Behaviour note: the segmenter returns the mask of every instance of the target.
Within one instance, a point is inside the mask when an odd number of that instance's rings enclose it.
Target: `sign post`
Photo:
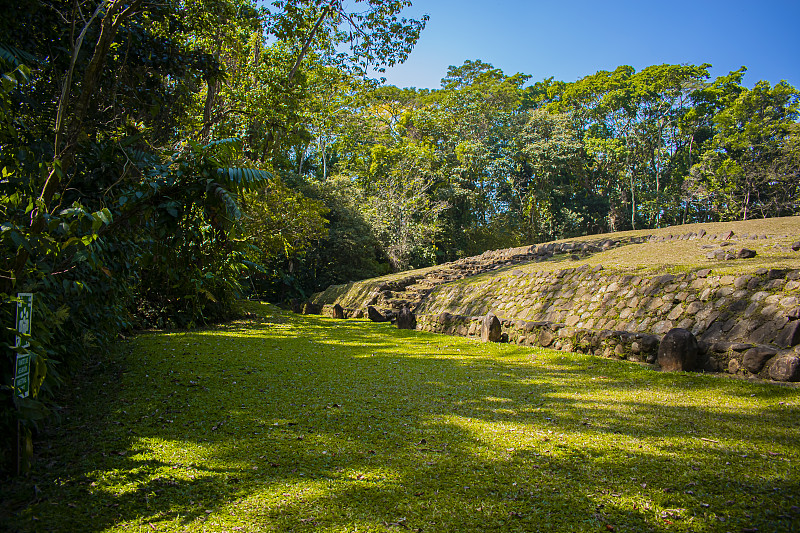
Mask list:
[[[31,355],[27,348],[31,345],[28,339],[31,333],[33,293],[18,293],[16,320],[16,329],[18,333],[16,337],[16,361],[13,381],[14,395],[19,398],[27,398],[31,391]],[[33,453],[31,432],[17,420],[16,435],[16,444],[17,474],[20,475],[29,470]]]
[[[30,362],[31,356],[27,349],[30,345],[29,341],[20,335],[30,335],[31,331],[32,305],[33,293],[18,293],[17,297],[21,300],[17,304],[16,328],[19,333],[16,338],[16,344],[17,350],[14,381],[15,394],[21,398],[25,398],[29,396],[30,392]]]

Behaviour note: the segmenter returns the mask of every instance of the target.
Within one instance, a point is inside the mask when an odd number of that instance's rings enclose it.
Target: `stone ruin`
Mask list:
[[[760,268],[741,275],[718,275],[706,268],[677,274],[629,275],[605,272],[602,266],[571,268],[545,272],[524,272],[512,266],[546,261],[562,253],[574,259],[624,245],[675,240],[703,240],[700,246],[711,260],[746,260],[756,252],[736,245],[736,241],[766,239],[765,235],[735,236],[730,232],[714,235],[701,233],[570,243],[552,243],[488,252],[420,272],[413,271],[393,281],[369,280],[327,289],[308,304],[330,316],[358,317],[369,316],[372,320],[397,322],[407,329],[411,323],[418,330],[590,354],[658,365],[667,370],[701,370],[783,381],[800,381],[800,270]],[[504,269],[500,274],[470,283],[456,283],[462,279]],[[800,252],[800,241],[785,248],[789,251]]]

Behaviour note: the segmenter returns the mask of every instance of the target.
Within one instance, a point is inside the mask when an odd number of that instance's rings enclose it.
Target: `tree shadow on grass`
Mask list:
[[[397,330],[365,322],[279,316],[270,319],[209,330],[141,338],[122,369],[111,366],[90,378],[62,430],[41,443],[40,465],[30,480],[15,481],[8,509],[20,514],[0,523],[8,531],[102,531],[124,523],[147,530],[323,531],[327,530],[520,531],[639,531],[729,531],[747,527],[790,532],[795,515],[790,503],[798,499],[797,427],[787,427],[787,411],[777,403],[797,401],[797,390],[663,374],[586,356],[556,357],[541,365],[535,351],[471,344],[466,340]],[[743,409],[740,399],[750,393],[769,398],[773,405],[763,409]],[[682,395],[697,399],[689,406],[670,398]],[[731,409],[721,409],[713,400],[732,402]]]

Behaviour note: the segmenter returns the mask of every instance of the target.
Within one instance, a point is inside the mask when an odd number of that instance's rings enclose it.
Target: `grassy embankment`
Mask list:
[[[450,286],[467,288],[472,285],[497,280],[503,281],[513,277],[513,271],[534,272],[547,272],[584,266],[594,267],[601,265],[608,274],[619,273],[652,276],[664,273],[681,273],[710,268],[715,275],[732,275],[755,272],[758,268],[800,270],[800,253],[788,250],[788,246],[800,240],[800,216],[769,219],[758,219],[734,222],[694,224],[656,229],[629,231],[564,239],[556,242],[600,242],[607,239],[621,240],[633,237],[683,235],[702,230],[716,235],[731,231],[737,236],[727,243],[734,252],[746,247],[757,252],[756,258],[728,261],[707,259],[707,252],[719,247],[723,241],[702,239],[652,242],[622,246],[576,258],[569,254],[559,254],[545,261],[520,264],[450,282]],[[328,288],[321,300],[328,304],[338,299],[344,307],[360,308],[377,285],[414,275],[423,276],[442,267],[429,267]],[[766,239],[741,239],[745,235],[766,236]]]
[[[597,358],[399,330],[385,324],[290,315],[266,305],[248,304],[257,318],[203,331],[141,334],[129,342],[124,353],[95,366],[65,399],[64,423],[37,443],[40,457],[30,478],[3,482],[0,525],[2,531],[325,531],[594,531],[794,531],[800,519],[800,392],[798,388],[699,375],[658,373],[646,367]]]

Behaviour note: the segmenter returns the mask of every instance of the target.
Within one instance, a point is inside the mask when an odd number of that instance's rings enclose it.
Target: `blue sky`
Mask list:
[[[743,84],[750,86],[763,79],[774,84],[783,79],[800,89],[800,0],[673,0],[665,2],[618,0],[595,1],[581,0],[520,1],[504,0],[413,0],[414,6],[406,12],[416,18],[426,12],[431,18],[408,62],[385,71],[387,83],[402,87],[437,88],[449,65],[460,65],[467,59],[482,59],[509,74],[520,72],[531,75],[531,83],[551,76],[558,80],[572,81],[601,70],[611,70],[621,65],[631,65],[638,70],[653,64],[712,64],[711,76],[722,75],[743,65],[749,68]]]

